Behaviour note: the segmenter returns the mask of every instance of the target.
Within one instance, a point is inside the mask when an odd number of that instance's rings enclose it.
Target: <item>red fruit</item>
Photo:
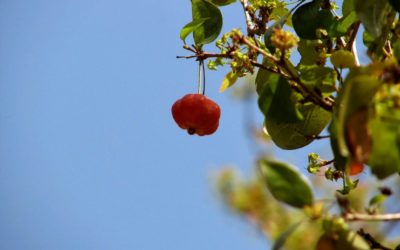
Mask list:
[[[352,175],[356,175],[362,172],[364,168],[364,165],[362,163],[352,162],[349,167],[350,167],[349,171],[349,175],[354,176]]]
[[[219,126],[220,110],[219,106],[213,101],[209,99],[205,96],[201,94],[188,94],[183,97],[175,102],[172,107],[172,114],[175,121],[179,126],[181,128],[187,130],[189,134],[197,134],[200,136],[209,135],[215,132]]]

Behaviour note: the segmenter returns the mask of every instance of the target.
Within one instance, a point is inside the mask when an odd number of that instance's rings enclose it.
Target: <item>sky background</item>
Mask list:
[[[250,147],[244,124],[244,110],[251,111],[258,126],[263,122],[255,101],[246,110],[241,102],[233,100],[229,93],[219,94],[218,89],[227,68],[217,72],[207,71],[207,95],[221,105],[222,113],[219,130],[213,136],[203,137],[191,136],[178,128],[171,117],[170,108],[175,100],[196,91],[197,65],[193,60],[176,59],[176,55],[187,55],[179,38],[179,29],[191,20],[190,2],[181,0],[158,1],[114,0],[35,0],[5,0],[0,3],[0,249],[11,250],[142,250],[266,249],[267,244],[254,228],[228,213],[216,196],[212,183],[212,173],[227,165],[235,166],[247,175],[251,174],[256,154],[262,152],[259,148]],[[295,152],[270,148],[280,159],[287,159],[304,169],[307,152],[321,150],[322,144],[318,144]],[[240,4],[222,7],[225,19],[224,32],[236,27],[245,27]]]

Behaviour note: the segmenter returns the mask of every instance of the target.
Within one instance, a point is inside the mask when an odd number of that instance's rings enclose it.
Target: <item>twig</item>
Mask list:
[[[201,53],[196,55],[182,56],[176,56],[176,58],[181,59],[188,59],[197,58],[197,60],[204,60],[210,58],[231,58],[233,57],[229,54],[221,54],[215,53],[203,52]],[[262,64],[261,64],[254,60],[250,60],[250,63],[254,66],[270,72],[279,74],[283,74],[283,73],[278,71],[277,69],[269,68]],[[290,76],[284,75],[285,77],[289,77]]]
[[[381,244],[368,233],[367,233],[361,228],[357,233],[364,238],[369,245],[370,245],[371,249],[382,250],[393,250],[391,249],[386,247]]]
[[[304,93],[305,93],[310,97],[311,101],[320,106],[326,110],[331,111],[333,108],[333,103],[334,101],[330,98],[325,99],[327,100],[322,99],[322,98],[318,93],[313,90],[309,88],[303,83],[301,81],[299,77],[298,76],[297,72],[293,72],[289,66],[285,63],[285,60],[281,60],[268,53],[255,45],[249,40],[246,37],[242,36],[238,38],[240,39],[240,41],[246,44],[250,48],[263,55],[264,57],[277,64],[280,65],[286,70],[290,77],[287,79],[290,80],[295,81],[300,87]]]
[[[254,30],[255,26],[252,20],[250,13],[248,11],[248,7],[249,5],[248,0],[240,0],[241,4],[242,4],[245,15],[246,22],[248,35],[250,36],[254,36]]]
[[[366,214],[351,212],[344,212],[343,215],[342,215],[345,220],[350,221],[395,221],[400,220],[400,213],[386,214]]]
[[[347,49],[351,51],[355,59],[355,63],[357,67],[360,66],[360,62],[359,61],[357,49],[355,40],[361,23],[362,22],[358,21],[353,24],[353,29],[349,39],[349,41],[347,45]]]

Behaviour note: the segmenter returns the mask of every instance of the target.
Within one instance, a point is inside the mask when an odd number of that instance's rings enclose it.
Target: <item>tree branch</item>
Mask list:
[[[368,233],[367,233],[362,229],[360,229],[357,233],[364,238],[369,245],[370,245],[371,249],[382,250],[393,250],[390,248],[388,248],[379,243],[379,242]]]
[[[395,221],[400,220],[400,213],[386,214],[366,214],[351,212],[344,212],[342,215],[343,218],[348,221]]]
[[[248,7],[249,5],[248,0],[240,0],[241,3],[244,11],[246,22],[247,27],[247,31],[248,35],[253,37],[254,35],[254,30],[255,26],[252,20],[250,13],[248,11]]]
[[[358,21],[354,23],[352,27],[353,27],[352,32],[350,36],[349,41],[347,45],[347,49],[351,51],[355,59],[355,63],[357,67],[360,66],[360,62],[359,61],[357,49],[355,40],[361,23],[362,22]]]

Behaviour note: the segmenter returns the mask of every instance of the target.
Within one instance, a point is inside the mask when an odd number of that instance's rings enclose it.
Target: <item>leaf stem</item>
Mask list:
[[[205,73],[204,62],[203,60],[199,60],[199,65],[198,82],[198,94],[206,95],[205,94]]]

